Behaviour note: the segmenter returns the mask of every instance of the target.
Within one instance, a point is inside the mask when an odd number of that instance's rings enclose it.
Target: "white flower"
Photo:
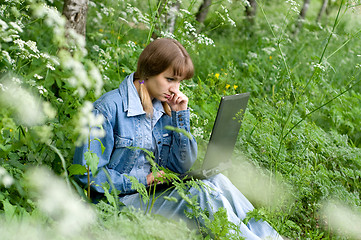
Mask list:
[[[98,45],[93,45],[92,49],[93,48],[97,53],[100,49],[100,47]]]
[[[42,86],[37,86],[39,93],[42,95],[48,91]]]
[[[2,53],[2,54],[7,60],[10,64],[14,64],[15,62],[16,61],[12,59],[7,51],[3,50]]]
[[[93,112],[93,105],[90,101],[86,101],[80,111],[79,116],[78,126],[78,130],[80,134],[80,138],[78,139],[77,144],[81,144],[86,141],[87,141],[89,137],[93,138],[98,137],[96,138],[101,138],[105,136],[105,132],[103,128],[99,127],[103,124],[104,120],[104,116],[100,114],[96,115]]]
[[[34,196],[39,209],[54,220],[54,224],[62,235],[71,236],[79,232],[85,227],[95,222],[95,214],[88,204],[83,201],[65,184],[64,180],[56,176],[45,168],[36,168],[27,173],[28,179],[29,182],[35,191]]]
[[[39,50],[37,49],[36,42],[29,40],[28,41],[24,43],[35,53],[39,53]]]
[[[6,187],[7,188],[8,188],[12,185],[14,181],[11,175],[9,175],[9,174],[6,170],[6,169],[0,166],[0,185],[2,185]]]
[[[47,68],[54,71],[56,69],[49,63],[47,63],[46,66]]]
[[[14,39],[14,43],[18,45],[21,50],[23,50],[24,49],[25,41],[24,41],[20,39],[16,39],[15,41]]]
[[[251,59],[257,59],[258,57],[257,53],[256,53],[249,51],[247,55],[248,58]]]
[[[5,91],[0,92],[0,102],[7,107],[13,110],[16,116],[16,120],[17,120],[22,124],[29,126],[33,126],[35,125],[42,124],[44,120],[44,115],[41,106],[41,101],[32,95],[30,91],[23,89],[20,85],[10,81],[7,81],[3,86],[8,89]],[[18,78],[12,77],[13,80]]]
[[[0,25],[2,30],[4,30],[8,29],[8,24],[2,20],[0,18]]]
[[[43,79],[43,77],[37,74],[34,74],[34,76],[35,78],[41,80],[39,79]]]
[[[23,32],[22,28],[16,23],[14,22],[9,22],[9,23],[13,28],[19,32]]]

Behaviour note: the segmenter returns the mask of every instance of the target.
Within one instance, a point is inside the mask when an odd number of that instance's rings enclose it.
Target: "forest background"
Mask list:
[[[100,124],[101,120],[92,115],[92,102],[105,92],[117,88],[123,78],[135,70],[137,58],[146,44],[156,37],[174,37],[187,48],[195,64],[196,73],[192,80],[182,82],[182,89],[190,99],[192,131],[199,144],[199,160],[203,156],[221,96],[244,92],[251,92],[233,159],[235,167],[225,173],[256,207],[244,221],[252,217],[265,219],[283,236],[290,239],[360,239],[361,233],[361,180],[361,133],[359,129],[361,110],[360,76],[361,58],[360,33],[361,29],[360,2],[348,0],[311,0],[298,1],[266,0],[248,1],[244,0],[120,1],[76,1],[42,0],[4,0],[0,5],[0,208],[0,239],[104,239],[126,238],[135,239],[196,239],[201,238],[232,239],[237,237],[227,233],[230,228],[223,211],[207,222],[208,229],[200,231],[188,228],[186,224],[127,209],[119,210],[119,204],[111,194],[107,195],[108,203],[89,204],[83,191],[69,176],[82,170],[71,164],[75,146],[88,138],[89,128]],[[79,29],[71,30],[83,20],[83,25]]]

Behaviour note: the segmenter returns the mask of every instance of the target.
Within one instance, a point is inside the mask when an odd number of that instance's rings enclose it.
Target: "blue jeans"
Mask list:
[[[242,221],[248,212],[254,209],[252,205],[238,189],[232,184],[228,178],[221,174],[219,174],[205,180],[201,180],[212,190],[207,190],[203,188],[200,190],[193,187],[189,189],[189,193],[192,197],[196,195],[201,208],[209,212],[209,217],[212,219],[214,213],[221,207],[226,209],[229,221],[230,221],[240,227],[241,236],[247,239],[276,239],[280,240],[282,239],[278,233],[266,222],[261,220],[257,221],[253,219],[250,220],[246,226]],[[181,197],[175,189],[173,189],[165,193],[164,196],[173,197],[177,199],[177,202],[165,200],[162,196],[155,201],[152,209],[152,213],[159,214],[169,218],[179,218],[189,223],[191,221],[184,214],[185,210],[189,210],[187,206],[187,202]],[[145,209],[146,206],[140,204],[140,196],[137,192],[136,194],[128,195],[121,197],[120,200],[127,206],[132,206],[136,208],[141,208]],[[156,197],[163,193],[161,191],[157,191]]]

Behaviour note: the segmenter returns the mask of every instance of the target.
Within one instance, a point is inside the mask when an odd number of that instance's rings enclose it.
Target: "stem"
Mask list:
[[[66,163],[64,158],[60,152],[55,146],[48,144],[47,144],[59,157],[62,163],[62,165],[64,172],[66,180],[67,185],[70,190],[70,185],[69,178],[66,167]]]
[[[304,120],[304,118],[302,119],[297,123],[284,135],[283,134],[284,131],[289,122],[292,115],[294,111],[301,95],[302,97],[303,95],[311,81],[313,80],[317,70],[319,69],[315,68],[312,74],[312,75],[299,95],[299,97],[295,98],[295,100],[291,110],[283,127],[281,131],[279,147],[276,156],[278,159],[282,146],[284,140],[292,130]],[[322,61],[324,57],[326,50],[327,49],[332,36],[338,23],[339,15],[344,2],[344,0],[342,0],[341,4],[338,10],[337,16],[336,16],[332,30],[328,38],[325,46],[322,52],[320,59],[318,63],[320,64]],[[306,117],[310,114],[319,109],[319,107],[313,111],[305,116]],[[323,104],[320,108],[325,106]],[[330,101],[325,104],[326,106]]]
[[[87,190],[87,195],[88,199],[91,199],[90,196],[91,198],[90,193],[90,170],[89,166],[86,167],[87,173],[87,179],[88,183]]]
[[[156,185],[158,184],[155,183],[153,188],[152,201],[149,211],[150,214],[152,210],[152,209],[154,205],[155,199],[155,195]]]

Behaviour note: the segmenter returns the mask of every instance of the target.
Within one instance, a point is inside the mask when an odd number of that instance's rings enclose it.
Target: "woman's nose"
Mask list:
[[[180,91],[179,90],[180,83],[177,81],[173,81],[170,87],[170,91],[173,93]]]

